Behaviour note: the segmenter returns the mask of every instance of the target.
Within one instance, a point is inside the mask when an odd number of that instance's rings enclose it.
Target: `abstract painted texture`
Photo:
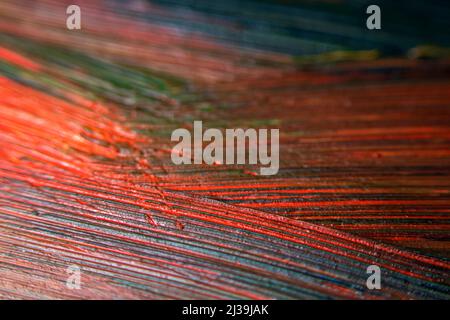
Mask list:
[[[367,1],[117,1],[1,0],[0,9],[0,298],[8,299],[450,299],[450,4],[446,1],[378,1],[383,11],[383,30],[370,31],[365,27]],[[280,128],[280,170],[276,176],[261,176],[255,165],[173,165],[171,134],[176,128],[192,129],[194,119],[211,128]],[[82,30],[66,29],[66,7],[75,3],[81,7]],[[374,264],[382,269],[382,290],[370,290],[366,287],[367,267]],[[67,268],[75,264],[83,270],[80,290],[66,288]]]

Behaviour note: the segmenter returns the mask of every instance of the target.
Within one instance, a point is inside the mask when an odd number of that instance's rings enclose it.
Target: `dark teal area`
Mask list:
[[[153,0],[149,2],[171,10],[171,17],[151,13],[138,18],[158,23],[178,27],[185,30],[199,32],[210,36],[217,40],[236,45],[296,55],[315,54],[337,50],[356,50],[379,49],[382,53],[391,55],[402,54],[407,50],[418,45],[430,44],[440,46],[450,46],[450,1],[438,0],[384,0],[380,1],[364,0],[309,1],[269,0]],[[372,4],[380,5],[382,16],[382,30],[372,30],[366,29],[366,8]],[[191,14],[199,14],[208,19],[193,19]],[[123,0],[114,0],[118,2],[126,2]]]

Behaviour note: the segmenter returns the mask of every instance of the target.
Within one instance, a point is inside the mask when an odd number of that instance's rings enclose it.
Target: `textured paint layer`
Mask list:
[[[133,3],[82,1],[83,33],[69,33],[61,22],[67,2],[47,0],[38,2],[4,1],[0,4],[0,275],[0,298],[71,298],[250,299],[336,298],[367,299],[449,298],[450,162],[450,60],[445,56],[422,61],[401,56],[381,58],[365,52],[346,54],[344,61],[325,55],[334,64],[316,65],[324,56],[295,59],[282,41],[278,50],[226,38],[213,40],[206,30],[192,31],[169,6],[145,2]],[[174,166],[170,160],[170,132],[179,127],[191,128],[193,119],[204,121],[205,126],[219,128],[280,128],[281,158],[280,174],[270,177],[257,176],[257,166]],[[383,291],[366,289],[366,268],[374,263],[383,269]],[[68,290],[65,285],[68,265],[80,265],[82,272],[82,290]],[[233,31],[235,26],[196,9],[195,20]],[[23,5],[33,5],[33,13],[23,16]]]

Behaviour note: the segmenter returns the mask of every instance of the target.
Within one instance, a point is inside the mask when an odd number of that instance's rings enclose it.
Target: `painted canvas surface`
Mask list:
[[[0,299],[450,299],[450,4],[446,1],[379,1],[381,28],[369,29],[368,1],[349,0],[327,1],[231,1],[183,0],[131,1],[1,0],[0,5]],[[189,161],[196,154],[203,156],[209,141],[204,139],[178,155],[172,135],[177,128],[194,134],[195,121],[201,121],[203,131],[216,128],[222,134],[228,129],[279,130],[277,174],[261,175],[262,162],[228,163],[217,155],[212,163]],[[381,289],[369,279],[374,269],[381,271]],[[186,155],[186,163],[174,164],[173,157]],[[225,151],[225,142],[214,151]]]

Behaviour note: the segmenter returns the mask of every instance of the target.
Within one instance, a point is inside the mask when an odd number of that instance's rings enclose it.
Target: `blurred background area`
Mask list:
[[[412,1],[400,0],[396,1],[384,0],[375,1],[367,0],[298,0],[294,1],[286,0],[240,0],[220,1],[198,0],[156,0],[151,2],[169,10],[172,17],[166,17],[151,12],[146,16],[140,18],[185,28],[212,36],[216,39],[247,46],[296,55],[315,54],[338,50],[363,50],[378,49],[386,54],[394,55],[403,54],[412,47],[422,44],[446,46],[450,46],[450,2],[443,0],[418,0]],[[376,31],[366,30],[367,7],[374,4],[381,8],[382,18],[382,29]],[[138,3],[131,1],[119,1],[123,4]],[[206,21],[199,17],[208,17]],[[200,18],[195,20],[194,15]]]

